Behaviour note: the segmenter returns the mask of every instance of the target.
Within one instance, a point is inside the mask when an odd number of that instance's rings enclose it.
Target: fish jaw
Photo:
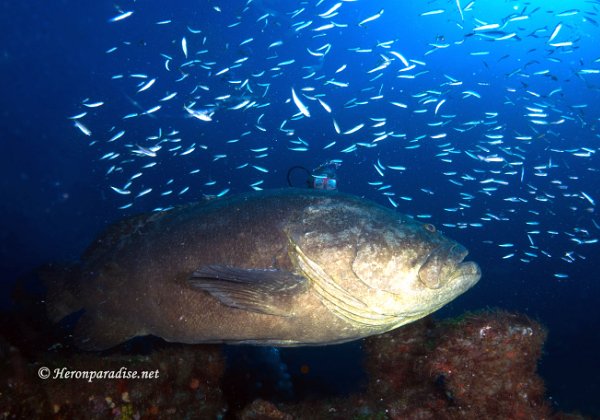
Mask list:
[[[428,282],[435,287],[430,287],[423,281],[421,276],[422,272],[419,272],[418,279],[407,292],[405,296],[412,296],[413,305],[414,311],[424,313],[424,316],[434,312],[464,293],[475,285],[481,278],[482,272],[478,264],[472,261],[462,261],[464,257],[454,261],[448,260],[443,262],[437,278]]]
[[[461,293],[469,289],[475,285],[480,279],[482,274],[481,270],[478,264],[472,261],[467,261],[465,262],[461,262],[450,278],[449,281],[452,283],[459,283],[461,286]]]
[[[468,250],[460,244],[449,241],[444,241],[443,243],[432,250],[427,257],[419,269],[418,273],[419,281],[429,288],[434,289],[438,289],[449,283],[454,277],[459,276],[464,271],[465,274],[474,270],[470,265],[462,266],[464,258],[468,255]]]

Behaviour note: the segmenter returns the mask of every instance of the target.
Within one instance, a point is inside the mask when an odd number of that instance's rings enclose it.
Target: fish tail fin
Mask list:
[[[98,351],[109,349],[138,335],[144,335],[142,328],[134,317],[123,317],[118,315],[122,312],[123,301],[110,296],[105,295],[104,291],[93,288],[88,288],[82,292],[82,271],[81,266],[74,264],[69,265],[49,264],[39,269],[38,273],[47,288],[46,301],[46,311],[49,319],[53,322],[57,322],[74,313],[83,312],[77,315],[72,336],[74,345],[83,350]]]
[[[69,265],[51,264],[47,264],[38,270],[40,277],[47,288],[46,303],[46,311],[49,319],[53,322],[57,322],[69,315],[83,309],[83,303],[80,298],[80,283],[79,285],[80,270],[79,266],[74,264]]]

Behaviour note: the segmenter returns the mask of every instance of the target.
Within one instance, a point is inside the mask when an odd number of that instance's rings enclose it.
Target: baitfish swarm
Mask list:
[[[91,92],[70,118],[78,134],[98,151],[99,163],[105,167],[108,190],[123,211],[164,210],[204,195],[221,197],[229,193],[281,186],[282,162],[310,159],[318,154],[344,162],[344,168],[358,168],[367,175],[351,181],[360,189],[368,189],[389,205],[423,220],[441,220],[443,228],[473,231],[496,252],[498,260],[514,264],[556,262],[562,269],[552,274],[556,280],[568,279],[572,263],[586,258],[589,248],[597,249],[599,223],[594,212],[599,190],[592,181],[598,169],[598,112],[600,61],[594,40],[599,39],[598,2],[571,1],[566,9],[546,2],[491,1],[410,3],[320,0],[297,5],[251,0],[156,7],[149,3],[123,2],[102,29],[122,40],[107,46],[105,60],[115,72],[101,75],[114,84],[114,91]]]

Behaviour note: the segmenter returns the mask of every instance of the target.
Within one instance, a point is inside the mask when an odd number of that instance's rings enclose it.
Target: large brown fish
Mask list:
[[[57,320],[74,311],[85,309],[75,329],[75,340],[81,348],[93,350],[107,349],[136,336],[151,334],[172,342],[191,343],[227,342],[283,346],[320,345],[345,342],[384,332],[426,316],[463,293],[477,282],[481,275],[478,264],[462,261],[468,252],[463,246],[446,238],[433,228],[368,201],[345,194],[307,190],[285,189],[246,194],[132,218],[111,227],[84,254],[81,263],[66,270],[49,285],[48,310],[52,319]]]

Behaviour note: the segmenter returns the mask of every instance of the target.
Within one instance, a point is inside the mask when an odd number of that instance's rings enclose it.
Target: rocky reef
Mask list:
[[[584,417],[554,412],[544,393],[544,383],[536,372],[546,335],[545,329],[537,322],[519,314],[497,311],[466,314],[460,318],[439,321],[429,318],[363,341],[364,356],[363,365],[368,377],[366,389],[351,395],[283,401],[269,401],[263,397],[241,408],[231,405],[236,395],[227,395],[226,378],[226,361],[221,347],[214,345],[179,345],[153,340],[142,345],[130,344],[105,353],[81,353],[56,340],[31,348],[33,333],[24,332],[19,336],[28,338],[29,347],[14,334],[3,331],[0,347],[0,418],[54,418],[58,419],[97,418],[135,419],[150,418],[323,419],[563,419]],[[102,377],[90,379],[90,371]],[[134,372],[145,377],[129,377]]]
[[[52,352],[38,355],[35,362],[25,360],[14,346],[9,348],[10,357],[1,363],[2,383],[0,387],[0,418],[53,418],[57,419],[102,418],[130,419],[143,418],[178,418],[193,413],[196,418],[217,418],[225,413],[226,407],[220,384],[224,369],[225,361],[218,346],[193,346],[173,345],[154,351],[147,355],[133,355],[113,354],[101,356],[94,354],[67,355],[63,352]],[[91,372],[98,376],[92,379]],[[138,377],[130,378],[135,373]]]

